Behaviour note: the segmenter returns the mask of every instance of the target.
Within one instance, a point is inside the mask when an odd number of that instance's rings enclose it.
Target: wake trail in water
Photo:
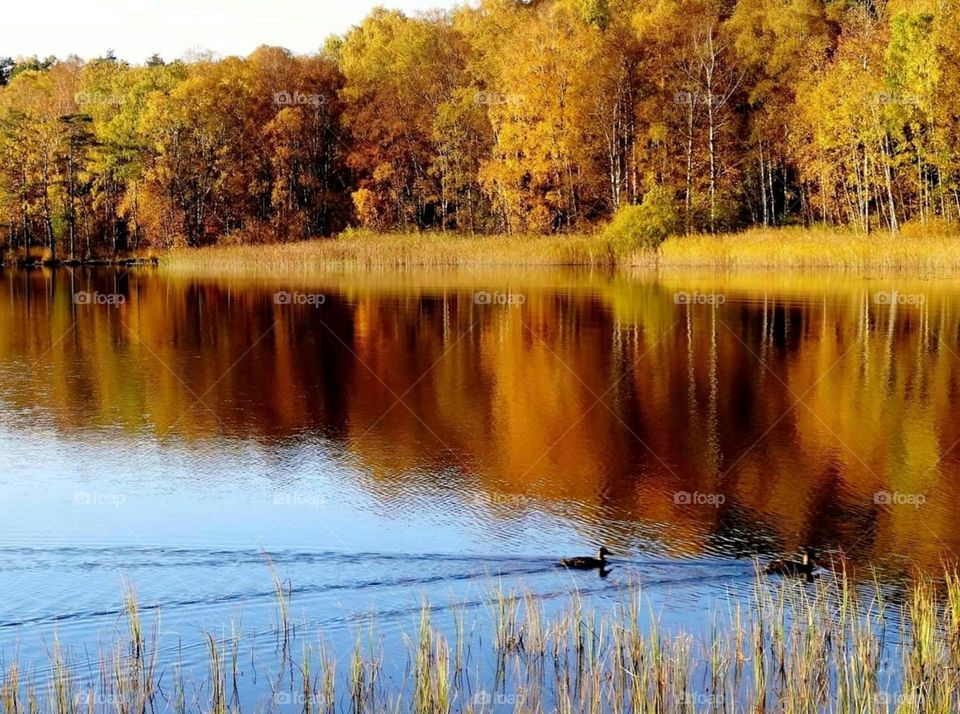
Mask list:
[[[558,563],[559,558],[541,555],[513,555],[505,559],[503,555],[358,551],[354,552],[328,551],[249,549],[207,549],[157,546],[147,547],[131,546],[111,547],[107,546],[89,547],[75,546],[41,547],[16,545],[18,546],[0,546],[0,561],[8,557],[13,561],[2,564],[4,572],[42,570],[55,565],[45,559],[60,558],[74,560],[67,566],[84,569],[116,569],[118,561],[130,568],[207,567],[265,564],[269,561],[276,565],[303,565],[361,561],[411,563],[537,563],[545,566]],[[743,567],[742,562],[719,559],[639,559],[635,560],[611,559],[611,565],[628,564],[641,566],[735,568]],[[64,564],[58,562],[56,566],[61,569]]]
[[[420,577],[383,578],[311,585],[298,584],[292,587],[292,594],[301,597],[308,597],[337,592],[367,593],[372,590],[432,585],[445,582],[487,581],[498,578],[554,574],[573,577],[573,571],[567,571],[551,559],[540,558],[539,562],[529,563],[526,559],[512,567],[505,567],[501,561],[498,569],[457,573],[442,572]],[[707,583],[739,576],[753,576],[753,568],[745,569],[742,564],[729,563],[723,574],[708,573],[691,577],[661,577],[654,579],[645,577],[641,569],[635,570],[624,566],[670,568],[679,564],[666,561],[619,561],[611,564],[613,568],[634,576],[630,582],[641,583],[646,588],[668,585],[689,585]],[[148,605],[141,605],[145,609],[157,609],[177,612],[185,609],[270,601],[276,598],[275,589],[259,589],[206,597],[158,600]],[[80,622],[111,617],[117,618],[125,611],[120,607],[109,609],[96,609],[62,613],[38,615],[34,617],[0,621],[0,629],[5,629],[42,624]],[[357,554],[348,559],[363,561],[365,555],[375,559],[436,562],[438,558],[427,556],[404,558],[397,554]],[[443,556],[443,560],[450,562],[480,562],[493,559],[480,556]],[[306,562],[330,562],[329,554],[313,554],[314,558]],[[608,585],[622,585],[618,578],[607,581]],[[286,562],[305,563],[298,553],[296,560]],[[343,559],[344,555],[337,552],[332,560]],[[570,585],[581,589],[573,580]],[[279,561],[271,556],[275,564]]]

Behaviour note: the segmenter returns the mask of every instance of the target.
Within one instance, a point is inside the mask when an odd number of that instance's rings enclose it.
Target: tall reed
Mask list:
[[[389,645],[386,663],[382,636],[373,618],[358,625],[349,667],[338,673],[334,651],[323,639],[299,642],[297,659],[272,665],[258,657],[241,666],[239,655],[242,628],[236,627],[225,639],[205,634],[207,676],[158,654],[159,616],[149,637],[133,591],[127,592],[123,633],[98,670],[71,656],[55,633],[44,670],[17,661],[7,664],[0,685],[0,710],[5,714],[48,714],[189,712],[293,712],[329,714],[333,712],[443,714],[450,712],[566,712],[582,714],[730,714],[755,712],[870,714],[877,712],[950,714],[960,710],[960,577],[952,570],[936,581],[918,576],[902,601],[891,600],[877,583],[857,583],[844,572],[826,573],[813,583],[759,577],[748,600],[717,601],[712,614],[700,627],[678,628],[664,623],[639,588],[625,589],[617,605],[602,604],[574,591],[565,605],[548,606],[531,592],[513,592],[498,584],[484,605],[453,604],[449,631],[437,625],[439,608],[424,599],[411,634],[405,635],[407,666],[397,654],[405,648]],[[270,687],[267,699],[252,694]],[[290,628],[291,642],[300,637]]]

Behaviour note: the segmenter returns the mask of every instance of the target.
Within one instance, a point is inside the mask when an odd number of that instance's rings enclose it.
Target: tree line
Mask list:
[[[960,0],[483,0],[468,6],[414,16],[378,8],[345,35],[329,38],[317,54],[305,56],[265,46],[245,58],[199,55],[170,63],[156,56],[137,66],[110,55],[94,59],[0,59],[0,235],[11,251],[42,247],[57,257],[82,258],[171,246],[295,239],[333,234],[352,224],[375,230],[431,230],[523,234],[588,230],[653,194],[669,203],[683,232],[721,232],[752,225],[819,224],[896,232],[907,222],[960,222]]]

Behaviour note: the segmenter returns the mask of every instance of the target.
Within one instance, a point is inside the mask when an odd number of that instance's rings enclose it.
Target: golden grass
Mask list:
[[[224,245],[198,249],[176,249],[160,257],[165,269],[186,274],[215,272],[226,275],[283,274],[293,276],[346,268],[471,267],[585,266],[590,267],[688,267],[738,269],[821,269],[909,271],[922,273],[960,271],[960,233],[948,226],[909,226],[897,236],[880,231],[868,235],[847,230],[794,228],[752,229],[736,234],[679,236],[668,239],[657,253],[641,252],[618,258],[601,233],[546,236],[465,235],[449,233],[377,234],[353,230],[337,238],[290,243],[247,245]]]
[[[139,608],[131,595],[126,602],[128,628],[98,669],[84,657],[72,661],[55,637],[46,675],[14,661],[0,678],[0,712],[74,714],[104,710],[130,714],[165,711],[232,712],[414,712],[421,714],[506,711],[671,714],[710,712],[921,712],[951,714],[960,708],[960,648],[957,634],[960,581],[953,570],[936,582],[920,578],[896,604],[885,598],[881,586],[857,584],[842,571],[828,571],[811,584],[758,576],[752,598],[746,604],[717,602],[714,616],[686,631],[666,628],[637,587],[622,591],[618,604],[600,609],[588,606],[574,590],[567,605],[548,616],[534,595],[497,588],[488,596],[486,623],[481,609],[474,608],[469,628],[456,623],[450,633],[434,627],[432,605],[424,600],[412,629],[390,645],[390,661],[384,661],[384,636],[370,625],[359,625],[348,672],[338,677],[335,659],[321,638],[316,671],[309,636],[302,644],[302,657],[296,662],[281,641],[289,633],[277,630],[276,662],[258,655],[239,667],[240,633],[221,638],[205,632],[207,671],[197,666],[196,680],[185,679],[180,661],[168,663],[174,680],[165,686],[165,672],[157,667],[159,626],[155,623],[151,638],[144,637]],[[464,613],[455,602],[452,611],[456,619]],[[386,665],[394,675],[381,677]]]
[[[161,261],[168,268],[184,271],[211,270],[228,274],[283,270],[290,275],[334,267],[382,267],[387,268],[429,266],[515,265],[522,266],[589,266],[612,265],[613,259],[608,246],[600,237],[582,234],[554,236],[500,236],[441,233],[377,234],[360,231],[350,231],[337,238],[278,244],[226,246],[173,250],[162,256]]]
[[[912,226],[896,236],[883,232],[868,235],[849,231],[798,228],[754,229],[735,234],[717,235],[696,235],[670,238],[663,245],[655,261],[649,256],[635,255],[627,262],[644,266],[656,261],[657,265],[683,267],[826,269],[932,272],[960,270],[960,234],[937,227],[927,231]]]
[[[338,268],[383,268],[469,266],[548,266],[629,267],[774,268],[908,271],[960,271],[960,227],[943,223],[908,224],[896,235],[881,231],[866,234],[840,228],[755,228],[736,233],[677,236],[667,239],[658,251],[618,255],[602,232],[555,235],[475,235],[452,233],[377,233],[351,229],[335,238],[283,243],[222,244],[203,248],[177,248],[158,255],[151,251],[128,259],[151,263],[159,259],[167,268],[185,273],[214,271],[232,275],[270,273],[303,274]],[[48,258],[50,252],[36,248],[30,255],[38,261]],[[13,262],[15,255],[0,256],[2,264]]]

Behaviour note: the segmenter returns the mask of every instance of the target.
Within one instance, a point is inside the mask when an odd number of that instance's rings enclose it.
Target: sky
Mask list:
[[[35,0],[26,2],[9,2],[0,15],[0,56],[53,55],[63,58],[73,53],[85,59],[103,55],[111,49],[122,59],[139,63],[156,52],[169,61],[195,50],[211,50],[220,55],[247,54],[261,44],[279,45],[298,53],[316,52],[330,34],[341,34],[359,22],[376,6],[395,8],[409,13],[460,4],[457,0]]]

